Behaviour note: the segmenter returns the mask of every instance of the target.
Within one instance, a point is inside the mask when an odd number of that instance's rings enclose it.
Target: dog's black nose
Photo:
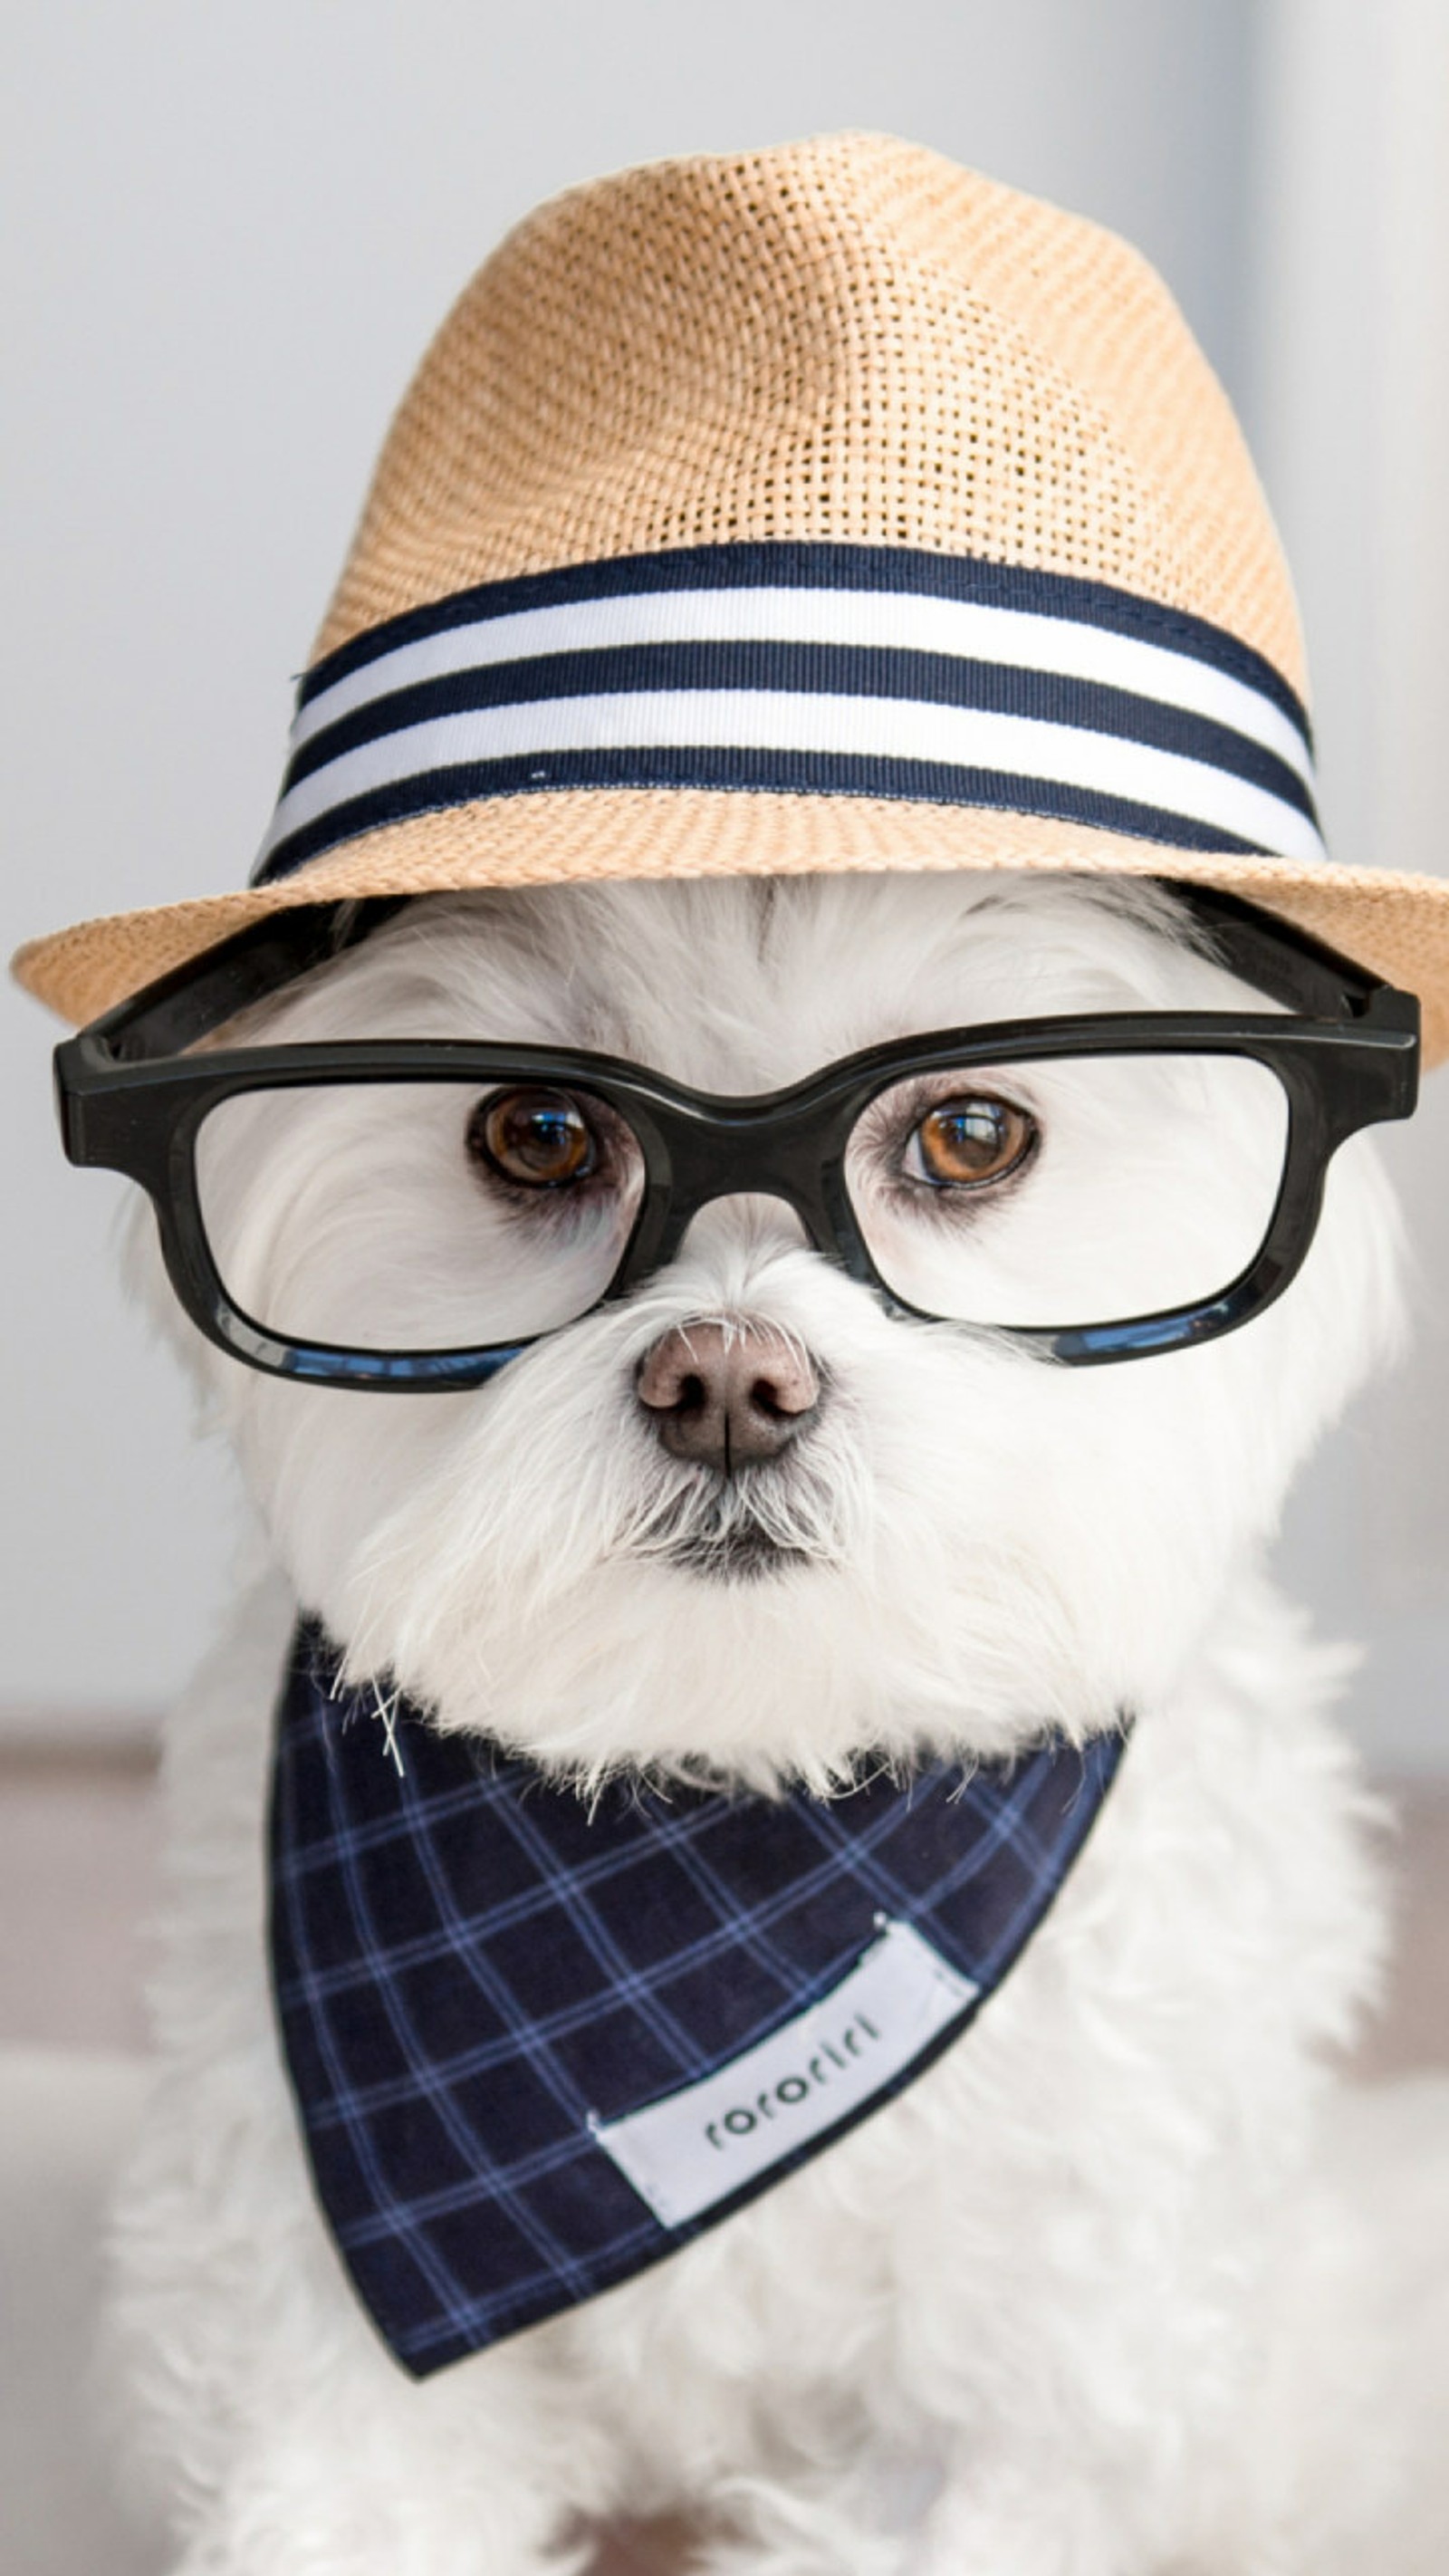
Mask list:
[[[822,1397],[819,1373],[806,1352],[779,1333],[757,1324],[700,1322],[670,1330],[646,1354],[637,1379],[637,1396],[669,1453],[728,1473],[737,1466],[774,1459],[815,1413]]]

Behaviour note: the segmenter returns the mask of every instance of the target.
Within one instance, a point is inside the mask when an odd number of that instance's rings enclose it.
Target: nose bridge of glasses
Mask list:
[[[836,1148],[832,1124],[799,1114],[745,1112],[733,1116],[715,1114],[706,1122],[691,1122],[672,1138],[673,1202],[671,1232],[676,1248],[706,1212],[721,1205],[752,1210],[755,1220],[779,1224],[781,1210],[789,1210],[805,1239],[818,1249],[828,1248],[834,1229],[826,1171]]]

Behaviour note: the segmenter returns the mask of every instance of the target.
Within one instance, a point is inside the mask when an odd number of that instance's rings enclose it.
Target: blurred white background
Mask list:
[[[4,920],[6,943],[80,915],[222,888],[243,878],[277,785],[293,674],[305,660],[387,417],[434,323],[502,229],[543,195],[606,167],[658,154],[754,145],[847,123],[894,129],[1121,228],[1160,265],[1239,405],[1287,538],[1307,613],[1332,834],[1341,857],[1438,868],[1445,843],[1430,768],[1448,676],[1449,484],[1440,454],[1449,388],[1449,13],[1441,0],[735,0],[725,13],[638,0],[205,0],[19,0],[6,17],[1,161],[6,211]],[[179,1375],[124,1304],[112,1260],[117,1201],[104,1177],[67,1171],[49,1118],[46,1015],[13,992],[0,1003],[9,1220],[1,1278],[4,1719],[73,1735],[142,1724],[177,1684],[211,1628],[237,1541],[238,1508],[221,1458],[192,1439]],[[1326,1626],[1370,1645],[1354,1719],[1383,1768],[1449,1768],[1449,1333],[1448,1096],[1394,1145],[1421,1256],[1423,1328],[1415,1362],[1367,1404],[1316,1464],[1284,1541],[1288,1572]]]

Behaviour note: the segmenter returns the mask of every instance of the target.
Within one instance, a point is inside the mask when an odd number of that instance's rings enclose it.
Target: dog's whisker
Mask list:
[[[391,1757],[400,1777],[405,1775],[405,1766],[397,1738],[396,1726],[397,1714],[402,1692],[396,1687],[385,1696],[375,1680],[373,1684],[374,1713],[381,1721],[384,1730],[385,1750]]]

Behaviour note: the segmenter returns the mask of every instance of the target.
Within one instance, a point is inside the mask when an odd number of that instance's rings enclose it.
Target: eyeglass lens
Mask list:
[[[1279,1193],[1287,1150],[1289,1104],[1275,1073],[1255,1060],[1227,1055],[1126,1054],[1003,1063],[902,1082],[878,1096],[854,1130],[845,1168],[852,1205],[880,1276],[903,1302],[944,1319],[1010,1328],[1060,1328],[1120,1322],[1209,1300],[1245,1270],[1264,1241]]]
[[[256,1323],[283,1339],[392,1354],[479,1347],[529,1338],[573,1321],[602,1298],[619,1265],[640,1201],[645,1167],[633,1135],[599,1100],[531,1082],[489,1092],[472,1083],[347,1083],[245,1092],[225,1098],[208,1113],[195,1142],[199,1207],[213,1260],[231,1302]]]

